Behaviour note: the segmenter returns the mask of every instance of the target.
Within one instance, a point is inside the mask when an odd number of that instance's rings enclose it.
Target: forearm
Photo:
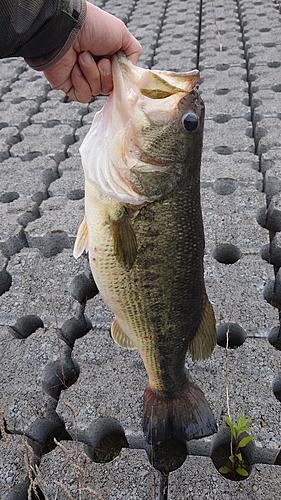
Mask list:
[[[27,61],[29,65],[35,69],[43,70],[53,65],[66,53],[73,43],[86,18],[86,0],[44,0],[42,6],[42,1],[38,0],[29,0],[29,2],[24,2],[25,8],[20,5],[20,0],[0,0],[0,57],[23,56]]]

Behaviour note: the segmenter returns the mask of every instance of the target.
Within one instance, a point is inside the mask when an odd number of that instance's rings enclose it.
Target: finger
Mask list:
[[[133,37],[129,31],[126,36],[124,40],[121,49],[129,60],[134,64],[137,64],[137,62],[139,58],[142,53],[142,47],[138,41]]]
[[[71,78],[72,88],[67,93],[68,96],[80,102],[84,102],[85,103],[90,101],[92,97],[92,93],[91,88],[87,80],[81,70],[79,64],[75,64],[74,68],[72,70],[71,74]]]
[[[88,84],[91,89],[91,95],[95,96],[101,94],[102,92],[101,79],[101,75],[97,65],[90,52],[86,51],[78,55],[78,60],[80,68],[83,74],[85,79],[87,80]]]
[[[107,58],[103,58],[97,63],[100,74],[101,88],[102,94],[106,95],[110,93],[113,89],[113,83],[111,65],[111,61]]]

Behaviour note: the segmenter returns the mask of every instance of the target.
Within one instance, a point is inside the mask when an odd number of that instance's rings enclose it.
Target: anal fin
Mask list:
[[[213,308],[208,298],[206,291],[204,290],[201,318],[199,326],[196,333],[190,342],[188,348],[193,360],[207,359],[211,354],[216,344],[216,323]]]
[[[112,323],[111,328],[111,334],[114,341],[119,345],[124,348],[129,349],[135,349],[135,347],[131,340],[129,338],[123,331],[119,325],[116,317],[115,317]]]

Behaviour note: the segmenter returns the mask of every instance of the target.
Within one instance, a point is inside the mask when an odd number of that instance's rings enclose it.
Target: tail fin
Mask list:
[[[188,379],[182,390],[173,397],[168,397],[159,392],[153,391],[148,384],[145,390],[144,395],[143,422],[143,428],[144,434],[148,442],[154,445],[164,441],[172,436],[179,439],[188,441],[192,439],[198,439],[212,434],[218,431],[215,419],[202,391]]]

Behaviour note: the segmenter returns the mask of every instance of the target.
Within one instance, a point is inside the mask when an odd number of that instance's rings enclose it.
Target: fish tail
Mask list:
[[[143,430],[148,443],[154,445],[158,443],[163,442],[172,437],[188,441],[192,439],[198,439],[212,434],[217,432],[217,425],[213,414],[205,398],[203,393],[193,382],[188,379],[183,388],[172,397],[165,395],[161,392],[155,391],[148,385],[145,390],[144,394],[143,417]]]

